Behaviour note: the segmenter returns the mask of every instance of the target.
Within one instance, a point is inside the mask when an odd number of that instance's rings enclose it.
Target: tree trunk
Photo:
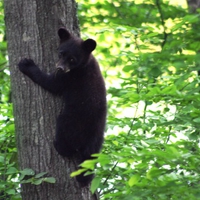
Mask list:
[[[57,59],[57,54],[56,50],[58,45],[58,41],[57,32],[58,28],[64,26],[73,33],[79,35],[79,30],[76,15],[76,3],[72,0],[65,0],[61,1],[57,0],[5,0],[5,17],[7,33],[9,59],[10,67],[12,91],[12,97],[14,108],[17,144],[20,169],[31,168],[37,173],[44,172],[48,172],[47,176],[56,178],[56,184],[47,183],[43,183],[37,186],[30,184],[22,184],[22,199],[27,200],[93,200],[97,198],[90,194],[88,186],[82,189],[74,178],[70,178],[69,174],[77,168],[74,160],[63,159],[55,150],[53,146],[53,141],[55,134],[55,124],[56,118],[62,106],[62,100],[50,94],[32,82],[29,78],[25,76],[18,70],[17,65],[20,59],[24,57],[33,59],[39,65],[42,70],[49,72],[54,70]]]
[[[187,0],[188,5],[191,12],[196,12],[196,11],[200,6],[200,0]]]

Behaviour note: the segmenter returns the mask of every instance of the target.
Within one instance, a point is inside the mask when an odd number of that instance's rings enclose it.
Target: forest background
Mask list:
[[[78,15],[82,38],[91,37],[97,41],[98,46],[94,53],[101,66],[101,69],[105,79],[107,88],[108,110],[107,125],[103,150],[97,159],[96,176],[91,187],[92,191],[98,189],[101,199],[127,200],[156,199],[162,200],[177,199],[200,199],[200,151],[199,147],[200,109],[199,79],[200,63],[200,22],[198,9],[191,13],[186,1],[148,0],[124,1],[90,0],[86,2],[82,0],[78,0]],[[8,195],[10,199],[21,199],[20,191],[21,175],[30,171],[20,171],[18,167],[13,116],[7,53],[7,45],[4,21],[3,1],[0,2],[0,123],[0,199]]]

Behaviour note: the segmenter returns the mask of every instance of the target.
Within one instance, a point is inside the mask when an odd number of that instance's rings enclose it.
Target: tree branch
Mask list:
[[[168,35],[166,31],[165,23],[164,14],[163,14],[160,2],[160,0],[156,0],[156,5],[158,9],[158,11],[160,15],[161,23],[163,27],[164,30],[163,35],[164,33],[163,41],[161,45],[162,49],[163,49],[165,44],[167,40]]]

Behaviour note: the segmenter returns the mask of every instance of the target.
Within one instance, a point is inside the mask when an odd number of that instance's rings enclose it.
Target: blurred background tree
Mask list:
[[[199,83],[200,57],[199,53],[200,45],[199,6],[195,6],[195,13],[191,3],[198,5],[198,1],[189,1],[190,10],[186,1],[150,0],[121,0],[117,1],[95,0],[77,0],[78,6],[78,16],[80,23],[81,34],[83,38],[92,37],[97,41],[98,45],[95,55],[100,63],[107,87],[108,111],[107,127],[105,135],[104,149],[97,159],[96,176],[92,183],[91,190],[98,189],[101,200],[152,200],[156,199],[163,200],[173,199],[192,200],[200,199],[200,166],[199,132],[200,124],[200,104]],[[5,68],[6,56],[6,50],[4,32],[4,25],[0,29],[2,37],[0,45],[0,62],[2,69],[0,75],[1,110],[0,139],[1,152],[0,157],[0,172],[1,176],[0,189],[5,194],[9,194],[11,199],[20,199],[20,194],[16,161],[15,156],[16,152],[15,145],[12,111],[12,106],[9,96],[9,70]],[[1,24],[3,24],[3,10],[1,6]],[[85,164],[86,168],[91,166]]]

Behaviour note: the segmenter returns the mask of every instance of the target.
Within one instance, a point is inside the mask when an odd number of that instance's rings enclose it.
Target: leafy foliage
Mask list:
[[[96,56],[103,67],[108,89],[108,117],[106,139],[102,154],[97,158],[98,168],[96,177],[91,188],[93,192],[98,186],[102,199],[128,200],[137,199],[200,199],[199,173],[200,169],[198,165],[200,161],[199,153],[199,96],[199,77],[197,72],[199,68],[199,14],[190,14],[183,1],[181,6],[160,0],[136,1],[89,1],[89,3],[79,0],[79,15],[82,31],[88,33],[98,41]]]
[[[17,177],[17,157],[15,140],[14,129],[14,121],[13,117],[11,100],[10,81],[8,66],[7,59],[7,44],[5,36],[5,30],[3,10],[3,4],[0,0],[0,199],[12,199],[18,199],[20,198],[18,189],[20,184],[16,184],[15,180]]]
[[[21,184],[26,183],[30,183],[34,185],[38,185],[42,183],[43,182],[51,183],[55,183],[56,181],[54,177],[43,177],[48,173],[46,172],[42,172],[38,174],[35,174],[35,173],[32,169],[28,168],[25,169],[20,171],[21,176],[19,178]]]

